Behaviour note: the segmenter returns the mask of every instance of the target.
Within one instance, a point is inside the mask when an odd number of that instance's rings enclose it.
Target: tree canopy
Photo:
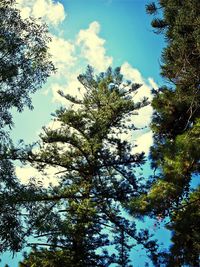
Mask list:
[[[37,23],[32,19],[27,19],[23,20],[20,15],[20,11],[15,8],[14,1],[2,0],[0,4],[0,62],[0,89],[1,127],[5,125],[10,125],[12,124],[10,108],[16,107],[18,111],[22,111],[25,105],[32,109],[31,103],[30,94],[35,92],[45,82],[47,78],[52,72],[54,68],[47,50],[47,46],[50,39],[47,33],[47,28],[45,24]]]
[[[23,234],[22,226],[18,216],[20,208],[9,201],[13,194],[20,191],[20,186],[15,175],[15,170],[12,161],[9,160],[11,152],[14,148],[8,132],[12,127],[14,123],[12,119],[12,109],[16,108],[20,113],[26,105],[32,109],[30,94],[38,90],[54,70],[54,68],[47,50],[47,45],[50,40],[47,33],[47,27],[41,23],[37,23],[32,19],[23,20],[20,15],[20,11],[15,8],[15,1],[9,0],[1,0],[0,5],[0,238],[1,242],[0,247],[0,252],[5,249],[18,250],[21,245],[21,238]]]
[[[200,80],[200,67],[199,63],[200,53],[200,3],[198,0],[172,1],[173,0],[161,1],[147,5],[147,13],[154,15],[152,25],[158,34],[163,34],[167,45],[163,50],[162,57],[161,74],[167,83],[157,91],[154,90],[154,98],[152,104],[154,111],[152,122],[152,130],[154,134],[154,145],[151,150],[152,167],[155,171],[155,175],[152,178],[152,185],[145,194],[141,195],[137,202],[132,201],[131,208],[133,213],[146,214],[153,216],[169,217],[168,227],[172,232],[172,244],[169,253],[166,257],[166,266],[182,266],[187,263],[190,266],[198,266],[200,253],[199,242],[199,204],[200,200],[199,195],[199,187],[196,185],[199,178],[199,165],[200,147],[199,143],[200,131],[200,94],[199,90]]]

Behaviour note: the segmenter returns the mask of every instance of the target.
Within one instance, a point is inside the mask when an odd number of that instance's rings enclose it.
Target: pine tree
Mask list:
[[[184,266],[185,262],[190,266],[199,266],[200,238],[199,230],[200,220],[200,208],[199,210],[200,202],[200,189],[198,188],[193,192],[189,194],[189,199],[182,202],[182,207],[177,211],[173,213],[171,223],[166,227],[173,232],[172,240],[173,244],[170,250],[171,253],[168,256],[169,266],[174,266],[175,263],[177,267],[178,266]]]
[[[61,126],[57,129],[44,128],[44,133],[41,137],[42,141],[40,152],[29,154],[27,160],[35,163],[38,169],[43,169],[53,166],[60,171],[59,185],[48,189],[46,193],[38,195],[32,211],[33,216],[29,222],[34,233],[39,237],[45,237],[42,243],[35,242],[42,247],[47,246],[54,250],[55,258],[59,252],[70,261],[67,266],[79,267],[96,266],[109,266],[112,262],[124,267],[129,267],[128,253],[129,249],[128,236],[136,239],[136,229],[134,223],[125,218],[122,204],[131,198],[138,194],[139,183],[134,173],[135,168],[141,166],[144,162],[144,154],[134,153],[132,149],[134,145],[127,140],[122,140],[121,136],[124,132],[137,129],[132,123],[127,124],[127,118],[131,117],[138,110],[149,103],[146,98],[134,104],[133,98],[134,92],[139,89],[140,85],[124,81],[123,77],[120,73],[120,67],[113,71],[110,67],[105,73],[95,76],[91,67],[88,67],[86,73],[77,77],[85,91],[82,98],[73,97],[60,92],[61,95],[73,104],[60,108],[54,115],[56,120]],[[31,262],[32,256],[42,255],[51,252],[42,250],[29,256],[23,263]],[[110,254],[107,249],[116,245],[115,254]],[[116,254],[119,249],[119,255]]]
[[[156,32],[164,34],[167,45],[163,50],[162,57],[161,74],[168,84],[157,91],[154,90],[154,98],[152,104],[154,111],[152,123],[152,130],[154,134],[154,145],[151,151],[152,166],[155,170],[155,175],[152,180],[151,185],[146,191],[146,194],[140,196],[137,201],[133,200],[131,207],[133,213],[143,214],[147,214],[161,217],[170,216],[170,228],[173,233],[172,242],[172,246],[170,250],[171,256],[167,258],[166,266],[182,266],[187,263],[190,266],[198,266],[198,261],[200,254],[200,250],[198,245],[199,239],[197,232],[200,232],[199,223],[199,188],[196,187],[193,193],[191,181],[196,184],[196,180],[199,179],[199,173],[200,167],[199,163],[200,149],[199,141],[200,133],[200,94],[199,90],[200,74],[200,66],[199,62],[200,52],[200,2],[197,0],[173,0],[161,1],[147,5],[147,13],[155,15],[151,25],[155,28]],[[191,201],[195,195],[197,199],[195,202]],[[161,15],[159,18],[159,11]]]

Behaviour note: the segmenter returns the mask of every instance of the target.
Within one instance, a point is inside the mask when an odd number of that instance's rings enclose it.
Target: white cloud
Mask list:
[[[58,91],[62,91],[63,90],[63,86],[62,86],[57,83],[53,83],[51,86],[52,95],[53,95],[52,101],[55,102],[57,102],[61,104],[66,104],[66,100],[58,94]]]
[[[17,166],[15,170],[18,178],[23,184],[27,184],[33,179],[35,180],[36,184],[41,185],[48,188],[49,184],[55,185],[58,185],[58,177],[56,174],[58,171],[58,169],[51,167],[50,167],[45,170],[45,174],[43,174],[36,169],[30,166],[22,167]]]
[[[141,73],[136,69],[131,66],[128,62],[124,62],[121,67],[121,71],[125,78],[130,80],[134,83],[144,84],[144,79],[142,77]]]
[[[59,2],[55,2],[52,0],[28,0],[30,1],[24,0],[17,0],[16,3],[17,3],[17,7],[21,10],[21,14],[23,18],[27,18],[27,17],[31,16],[39,18],[40,17],[46,22],[51,25],[56,26],[64,20],[66,16],[64,9],[64,6]]]
[[[141,86],[137,92],[133,99],[135,102],[139,101],[145,97],[147,97],[150,101],[152,100],[151,87],[152,84],[156,85],[152,78],[148,78],[149,83],[146,82],[139,70],[134,68],[127,62],[124,62],[121,67],[121,71],[124,76],[124,78],[132,81],[132,82],[141,84]],[[152,113],[153,111],[151,105],[147,105],[149,106],[144,107],[139,110],[138,111],[138,115],[133,116],[133,122],[135,126],[140,128],[145,126],[148,127],[151,120]]]
[[[61,128],[61,122],[57,120],[51,120],[47,125],[46,127],[49,129],[53,130],[57,130],[57,129]]]
[[[121,67],[121,71],[124,76],[124,78],[130,80],[135,83],[138,83],[142,85],[137,92],[137,93],[134,97],[134,101],[139,101],[143,98],[146,97],[151,101],[152,99],[151,88],[157,89],[158,88],[157,84],[154,82],[153,78],[148,78],[146,82],[146,80],[142,75],[139,70],[134,68],[127,62],[125,62]],[[149,149],[153,142],[152,131],[149,129],[148,133],[144,133],[144,131],[140,131],[136,133],[133,132],[133,136],[130,138],[129,136],[129,140],[131,140],[135,139],[135,143],[138,147],[135,147],[133,151],[136,152],[140,152],[144,151],[147,156]],[[136,127],[141,128],[149,127],[151,120],[153,112],[153,110],[150,104],[138,110],[138,115],[136,115],[132,116],[131,121]]]
[[[99,37],[100,28],[100,24],[96,21],[95,21],[90,24],[88,29],[82,30],[78,33],[76,44],[81,47],[81,56],[86,59],[89,64],[90,65],[94,67],[97,71],[105,71],[108,67],[112,65],[113,58],[109,56],[106,55],[106,50],[104,46],[105,44],[105,40]]]
[[[82,99],[83,97],[83,93],[84,89],[82,85],[80,83],[76,78],[69,80],[68,85],[64,87],[61,85],[57,83],[52,84],[51,88],[53,96],[53,102],[57,102],[65,105],[71,103],[66,99],[58,94],[58,91],[63,91],[65,95],[66,94],[70,94],[70,95],[75,97],[79,99]]]
[[[159,88],[157,84],[156,83],[153,78],[149,77],[151,78],[148,78],[149,84],[151,85],[153,89],[157,90]]]
[[[54,64],[55,63],[62,64],[73,65],[76,59],[73,55],[75,47],[74,46],[72,43],[62,38],[52,35],[51,37],[51,41],[49,44],[49,52],[53,57]]]
[[[150,127],[149,126],[150,122],[151,124],[151,119],[153,111],[152,107],[150,106],[152,105],[147,105],[149,106],[146,106],[142,108],[138,111],[138,115],[134,115],[133,118],[134,125],[138,128]]]
[[[134,97],[134,101],[140,101],[142,98],[147,97],[149,100],[150,101],[152,100],[151,87],[145,80],[139,70],[134,68],[127,62],[124,62],[121,67],[121,71],[125,79],[131,80],[133,83],[137,83],[141,84],[141,86]],[[155,85],[155,83],[152,78],[149,78],[148,81],[152,83],[153,81]],[[134,93],[135,95],[135,92]]]
[[[27,18],[31,16],[31,8],[29,7],[23,7],[19,8],[21,9],[21,14],[22,18]]]
[[[54,64],[57,69],[56,74],[57,78],[61,78],[64,76],[62,75],[67,75],[67,73],[71,71],[70,68],[72,68],[77,60],[75,54],[74,56],[75,48],[75,47],[73,43],[63,38],[52,35],[51,37],[51,41],[49,44],[49,52],[52,56],[52,60]]]
[[[144,152],[148,157],[149,150],[153,143],[153,136],[152,131],[148,131],[148,132],[141,135],[136,139],[135,144],[138,146],[133,148],[134,153],[139,153]]]
[[[65,19],[66,15],[63,5],[59,1],[49,0],[16,0],[17,7],[21,10],[21,14],[23,18],[32,17],[40,18],[46,23],[50,25],[57,26]],[[61,37],[55,35],[51,35],[51,41],[49,44],[49,52],[52,56],[52,60],[54,64],[57,69],[56,76],[60,76],[75,63],[76,59],[74,55],[75,45],[71,42]],[[58,34],[62,36],[62,30],[58,28]]]
[[[84,88],[77,79],[77,76],[85,71],[85,66],[89,64],[94,68],[97,72],[106,70],[112,63],[112,57],[107,56],[105,46],[105,40],[99,37],[100,28],[100,24],[95,21],[90,24],[88,28],[83,30],[80,30],[75,41],[74,42],[66,40],[60,37],[52,36],[52,41],[49,46],[50,48],[50,54],[52,54],[54,63],[57,68],[57,72],[55,76],[58,80],[52,84],[51,88],[53,96],[53,102],[58,102],[63,104],[67,104],[67,102],[64,98],[57,94],[57,90],[61,90],[65,93],[69,94],[82,99]],[[65,79],[65,83],[64,87],[59,81],[60,78]]]

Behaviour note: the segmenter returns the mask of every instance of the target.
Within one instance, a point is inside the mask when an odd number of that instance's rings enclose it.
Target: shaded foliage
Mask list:
[[[32,109],[30,94],[35,92],[43,84],[54,69],[49,57],[47,50],[47,45],[50,40],[47,34],[47,29],[45,25],[37,24],[34,20],[30,19],[23,20],[20,15],[20,11],[15,8],[15,1],[1,0],[0,5],[0,241],[0,253],[4,250],[9,249],[13,251],[17,251],[22,246],[23,232],[22,222],[19,216],[20,211],[18,206],[14,201],[10,201],[13,196],[21,193],[21,187],[15,175],[15,170],[12,161],[9,160],[11,153],[14,149],[12,142],[9,135],[9,131],[13,125],[11,109],[16,108],[20,113],[26,105]]]
[[[186,264],[190,266],[198,266],[198,261],[200,254],[200,250],[198,245],[199,239],[197,232],[199,229],[199,203],[198,199],[199,191],[198,185],[193,192],[192,188],[199,177],[200,147],[199,143],[200,133],[200,75],[200,66],[199,62],[200,56],[200,2],[197,0],[187,0],[183,1],[175,0],[160,1],[147,5],[147,12],[156,16],[151,23],[156,32],[164,34],[167,45],[163,50],[162,57],[161,74],[168,83],[168,85],[161,88],[157,91],[154,90],[154,98],[152,104],[154,111],[152,123],[152,128],[154,135],[154,145],[151,150],[151,154],[152,166],[155,170],[155,174],[152,178],[151,185],[145,194],[141,195],[137,200],[133,200],[130,206],[133,213],[140,215],[148,214],[152,216],[159,216],[163,218],[168,215],[170,220],[169,228],[172,232],[172,246],[170,250],[170,257],[166,256],[165,266],[182,266]],[[191,201],[195,195],[197,199],[196,203]]]
[[[171,223],[166,227],[173,231],[172,240],[173,244],[170,250],[171,253],[168,255],[169,259],[169,266],[174,266],[175,263],[178,266],[183,266],[186,262],[190,266],[199,266],[200,237],[200,208],[199,210],[200,204],[200,192],[199,188],[191,193],[188,200],[183,201],[182,205],[178,210],[173,213]]]

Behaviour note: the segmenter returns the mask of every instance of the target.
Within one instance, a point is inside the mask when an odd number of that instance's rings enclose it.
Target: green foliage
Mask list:
[[[158,1],[163,12],[163,20],[166,25],[164,33],[167,41],[167,46],[164,50],[162,55],[163,63],[161,67],[163,77],[171,83],[173,87],[163,87],[155,95],[152,105],[155,110],[152,123],[152,128],[154,132],[154,146],[152,149],[152,166],[161,170],[160,178],[165,180],[165,182],[173,183],[176,190],[176,198],[174,195],[174,200],[179,201],[188,191],[192,175],[199,172],[199,147],[198,140],[200,135],[199,126],[200,113],[199,74],[199,57],[200,53],[199,46],[199,40],[200,2],[188,0],[183,2],[181,1],[167,1]],[[154,27],[159,29],[159,25],[154,25]]]
[[[50,187],[47,192],[40,196],[31,209],[33,215],[28,223],[35,234],[40,237],[44,237],[41,246],[49,246],[51,249],[61,249],[64,257],[70,262],[66,266],[80,267],[85,266],[109,266],[113,263],[118,266],[129,267],[129,237],[137,240],[135,224],[124,217],[123,204],[138,193],[139,182],[134,174],[134,169],[144,164],[144,154],[135,154],[132,149],[134,145],[128,141],[122,141],[121,136],[124,132],[136,129],[132,124],[127,125],[126,121],[135,111],[148,104],[147,99],[134,103],[132,96],[132,92],[139,89],[139,85],[125,82],[118,68],[113,71],[110,67],[105,73],[95,76],[91,67],[88,67],[86,73],[77,77],[84,88],[83,97],[79,99],[66,95],[62,92],[59,93],[76,106],[61,107],[54,115],[56,120],[60,125],[59,129],[44,128],[44,132],[41,136],[42,141],[40,151],[29,156],[27,160],[35,162],[38,169],[44,169],[53,166],[60,171],[59,185]],[[49,255],[50,251],[41,251],[31,253],[24,262],[25,264],[39,261],[40,266],[58,266],[49,260],[48,256],[43,261],[42,254]],[[54,255],[56,260],[59,251],[55,250]],[[113,254],[109,253],[110,246],[114,250]]]
[[[47,34],[47,29],[45,25],[37,24],[34,20],[30,19],[22,20],[20,13],[15,7],[15,1],[7,0],[1,0],[0,3],[0,252],[9,249],[13,251],[17,251],[21,248],[24,233],[20,216],[20,205],[16,204],[16,200],[14,196],[20,195],[22,189],[15,175],[13,163],[9,159],[11,155],[15,151],[12,142],[10,138],[8,129],[13,127],[11,109],[16,108],[20,113],[26,105],[32,109],[30,94],[35,92],[45,82],[47,78],[54,69],[49,57],[47,50],[47,45],[49,41]]]
[[[23,262],[21,262],[19,263],[19,267],[42,267],[40,266],[46,267],[48,267],[73,266],[69,264],[72,262],[70,261],[70,257],[66,251],[60,250],[53,251],[45,249],[43,249],[39,251],[36,249],[35,249],[28,255],[26,254],[25,253]]]
[[[172,219],[170,223],[167,227],[174,232],[172,239],[173,243],[170,249],[169,261],[168,266],[183,266],[186,262],[190,266],[199,266],[200,242],[200,208],[199,210],[200,202],[200,188],[191,193],[189,199],[182,202],[182,206],[172,214]]]
[[[199,186],[193,192],[191,188],[191,180],[199,179],[200,145],[199,146],[200,130],[200,96],[199,92],[200,70],[199,66],[200,46],[200,2],[196,0],[175,1],[173,0],[161,1],[161,0],[147,6],[147,13],[159,16],[158,10],[162,16],[153,18],[152,25],[158,33],[163,33],[167,43],[167,45],[162,54],[162,60],[161,73],[170,86],[161,87],[158,91],[154,91],[154,98],[152,104],[154,111],[152,123],[152,128],[154,135],[154,145],[151,150],[152,167],[155,169],[155,173],[147,187],[145,193],[141,194],[139,198],[131,201],[129,207],[132,213],[140,216],[146,214],[153,216],[162,217],[169,216],[170,221],[168,227],[172,232],[172,245],[169,253],[162,254],[165,266],[198,266],[198,262],[200,254],[199,241]]]
[[[47,27],[42,24],[38,24],[32,19],[22,20],[20,13],[14,6],[14,1],[8,1],[2,0],[0,4],[0,81],[0,94],[1,98],[0,102],[1,110],[0,126],[8,125],[12,124],[11,116],[9,109],[13,107],[16,107],[18,111],[22,111],[25,105],[32,109],[31,103],[30,93],[34,93],[44,82],[54,69],[47,51],[47,45],[50,40],[47,34]]]

